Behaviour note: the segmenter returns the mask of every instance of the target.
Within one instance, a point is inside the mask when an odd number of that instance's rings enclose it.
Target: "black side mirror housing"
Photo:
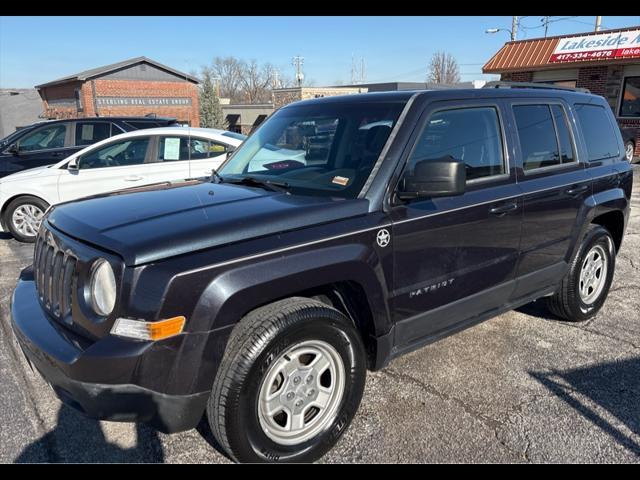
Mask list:
[[[410,200],[424,198],[462,195],[465,191],[466,177],[465,163],[457,160],[452,157],[449,156],[437,159],[426,159],[417,161],[412,172],[406,174],[400,184],[397,196],[400,200]]]
[[[17,143],[15,143],[10,146],[9,147],[7,150],[8,153],[16,155],[19,155],[20,151],[19,152],[19,147]]]

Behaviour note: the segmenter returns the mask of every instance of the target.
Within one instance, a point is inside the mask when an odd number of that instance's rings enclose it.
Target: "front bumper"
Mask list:
[[[11,301],[12,329],[30,365],[37,370],[52,387],[62,402],[82,412],[92,418],[104,420],[145,422],[166,433],[185,430],[195,427],[203,416],[210,389],[203,390],[193,375],[202,365],[193,362],[194,357],[184,358],[183,350],[204,352],[210,343],[210,334],[183,334],[161,342],[135,342],[109,335],[93,343],[79,337],[49,318],[39,305],[30,267],[22,272]],[[164,392],[149,387],[148,382],[164,385]],[[165,380],[160,384],[157,377],[165,372]]]

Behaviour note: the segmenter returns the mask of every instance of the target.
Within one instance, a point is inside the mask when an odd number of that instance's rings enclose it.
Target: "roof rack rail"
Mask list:
[[[584,88],[580,88],[564,87],[551,84],[528,82],[519,82],[497,81],[490,81],[485,84],[482,88],[524,88],[547,89],[571,91],[579,92],[584,93],[591,93],[589,89]]]

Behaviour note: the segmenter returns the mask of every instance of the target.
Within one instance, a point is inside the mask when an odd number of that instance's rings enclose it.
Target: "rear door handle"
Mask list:
[[[567,194],[572,196],[580,194],[586,191],[587,191],[588,187],[587,185],[582,185],[582,186],[571,188],[567,190],[566,191]]]
[[[516,203],[512,203],[510,204],[503,205],[495,207],[494,207],[489,210],[489,213],[493,215],[502,216],[510,212],[514,211],[518,209],[518,204]]]
[[[138,181],[143,179],[143,177],[134,175],[123,178],[126,181]]]

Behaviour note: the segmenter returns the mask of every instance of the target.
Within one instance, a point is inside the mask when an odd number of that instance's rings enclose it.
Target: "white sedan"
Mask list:
[[[129,132],[111,137],[90,146],[53,165],[26,170],[0,179],[0,231],[8,231],[19,241],[34,242],[44,211],[51,205],[93,195],[156,182],[173,181],[206,176],[223,163],[229,154],[243,142],[244,136],[222,130],[178,127],[164,127]]]

